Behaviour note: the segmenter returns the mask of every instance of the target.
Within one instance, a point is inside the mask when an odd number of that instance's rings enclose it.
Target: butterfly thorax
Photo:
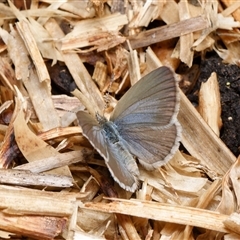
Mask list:
[[[102,128],[104,132],[105,137],[112,143],[116,143],[119,142],[119,132],[117,131],[117,127],[112,121],[108,121],[105,117],[100,115],[97,112],[96,117],[99,124]]]

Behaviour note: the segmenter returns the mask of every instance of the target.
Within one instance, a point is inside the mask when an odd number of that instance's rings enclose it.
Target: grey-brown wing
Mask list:
[[[160,67],[145,76],[129,89],[119,101],[110,119],[112,121],[118,126],[122,126],[127,127],[128,125],[137,124],[153,126],[164,126],[170,123],[173,118],[176,117],[179,106],[179,95],[178,91],[177,82],[172,71],[167,67]]]
[[[172,71],[166,67],[162,67],[153,71],[140,80],[121,98],[116,107],[111,118],[111,119],[115,124],[120,135],[126,142],[132,154],[138,157],[141,164],[146,168],[150,170],[158,167],[166,163],[173,155],[177,150],[179,145],[181,129],[177,119],[177,115],[179,107],[179,94],[176,80]]]
[[[173,156],[176,152],[178,148],[181,134],[181,127],[177,120],[174,124],[170,124],[163,128],[161,127],[148,127],[150,126],[144,127],[145,126],[140,127],[132,126],[132,128],[125,129],[119,132],[123,139],[127,142],[130,152],[134,155],[138,157],[140,164],[146,168],[146,169],[151,170],[161,166],[167,163]]]
[[[82,111],[80,111],[76,114],[80,126],[81,126],[83,134],[89,141],[96,150],[105,158],[107,155],[108,154],[105,147],[104,148],[105,142],[105,140],[102,133],[102,129],[99,125],[97,121],[91,115],[86,112]]]
[[[117,142],[113,144],[114,143],[107,143],[108,160],[107,158],[106,160],[106,164],[108,167],[114,179],[122,188],[127,190],[128,191],[133,192],[137,189],[138,185],[138,181],[139,173],[138,167],[133,157],[129,151],[127,149],[125,145],[122,141]]]
[[[128,151],[124,144],[120,141],[117,143],[112,143],[107,139],[103,130],[99,125],[95,119],[91,117],[88,113],[81,111],[77,112],[77,119],[78,117],[79,124],[82,128],[83,134],[104,159],[106,164],[107,165],[112,176],[117,183],[123,188],[129,191],[134,192],[138,185],[138,179],[139,173],[137,165],[132,155]]]

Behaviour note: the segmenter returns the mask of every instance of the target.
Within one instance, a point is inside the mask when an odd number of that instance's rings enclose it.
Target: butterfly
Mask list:
[[[84,111],[78,111],[77,116],[78,122],[82,129],[83,134],[104,159],[107,166],[114,180],[124,189],[133,193],[138,188],[139,176],[140,175],[137,163],[134,157],[137,157],[140,164],[147,170],[153,170],[165,164],[171,159],[178,149],[181,133],[181,126],[177,119],[179,107],[179,94],[178,85],[173,73],[168,67],[161,67],[146,75],[142,78],[128,90],[118,102],[109,120],[97,113],[95,118]]]

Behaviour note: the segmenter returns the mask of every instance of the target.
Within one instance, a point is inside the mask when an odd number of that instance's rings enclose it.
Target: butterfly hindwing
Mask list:
[[[127,129],[124,129],[124,131],[120,131],[120,134],[124,140],[126,139],[128,146],[129,151],[134,155],[138,157],[138,159],[142,166],[149,170],[152,170],[165,164],[171,159],[177,150],[179,146],[179,142],[181,133],[181,126],[177,123],[166,125],[168,126],[164,128],[160,128],[154,127],[155,128],[143,127],[135,127]]]

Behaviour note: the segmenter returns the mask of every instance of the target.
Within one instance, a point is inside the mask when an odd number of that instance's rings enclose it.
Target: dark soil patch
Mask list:
[[[220,90],[221,98],[222,113],[221,115],[223,123],[223,126],[221,130],[220,137],[223,141],[233,153],[237,157],[240,153],[240,68],[236,65],[223,64],[221,57],[220,59],[217,54],[212,54],[203,60],[202,59],[200,66],[200,75],[197,83],[197,87],[200,87],[201,82],[206,81],[210,76],[213,71],[217,73]]]

